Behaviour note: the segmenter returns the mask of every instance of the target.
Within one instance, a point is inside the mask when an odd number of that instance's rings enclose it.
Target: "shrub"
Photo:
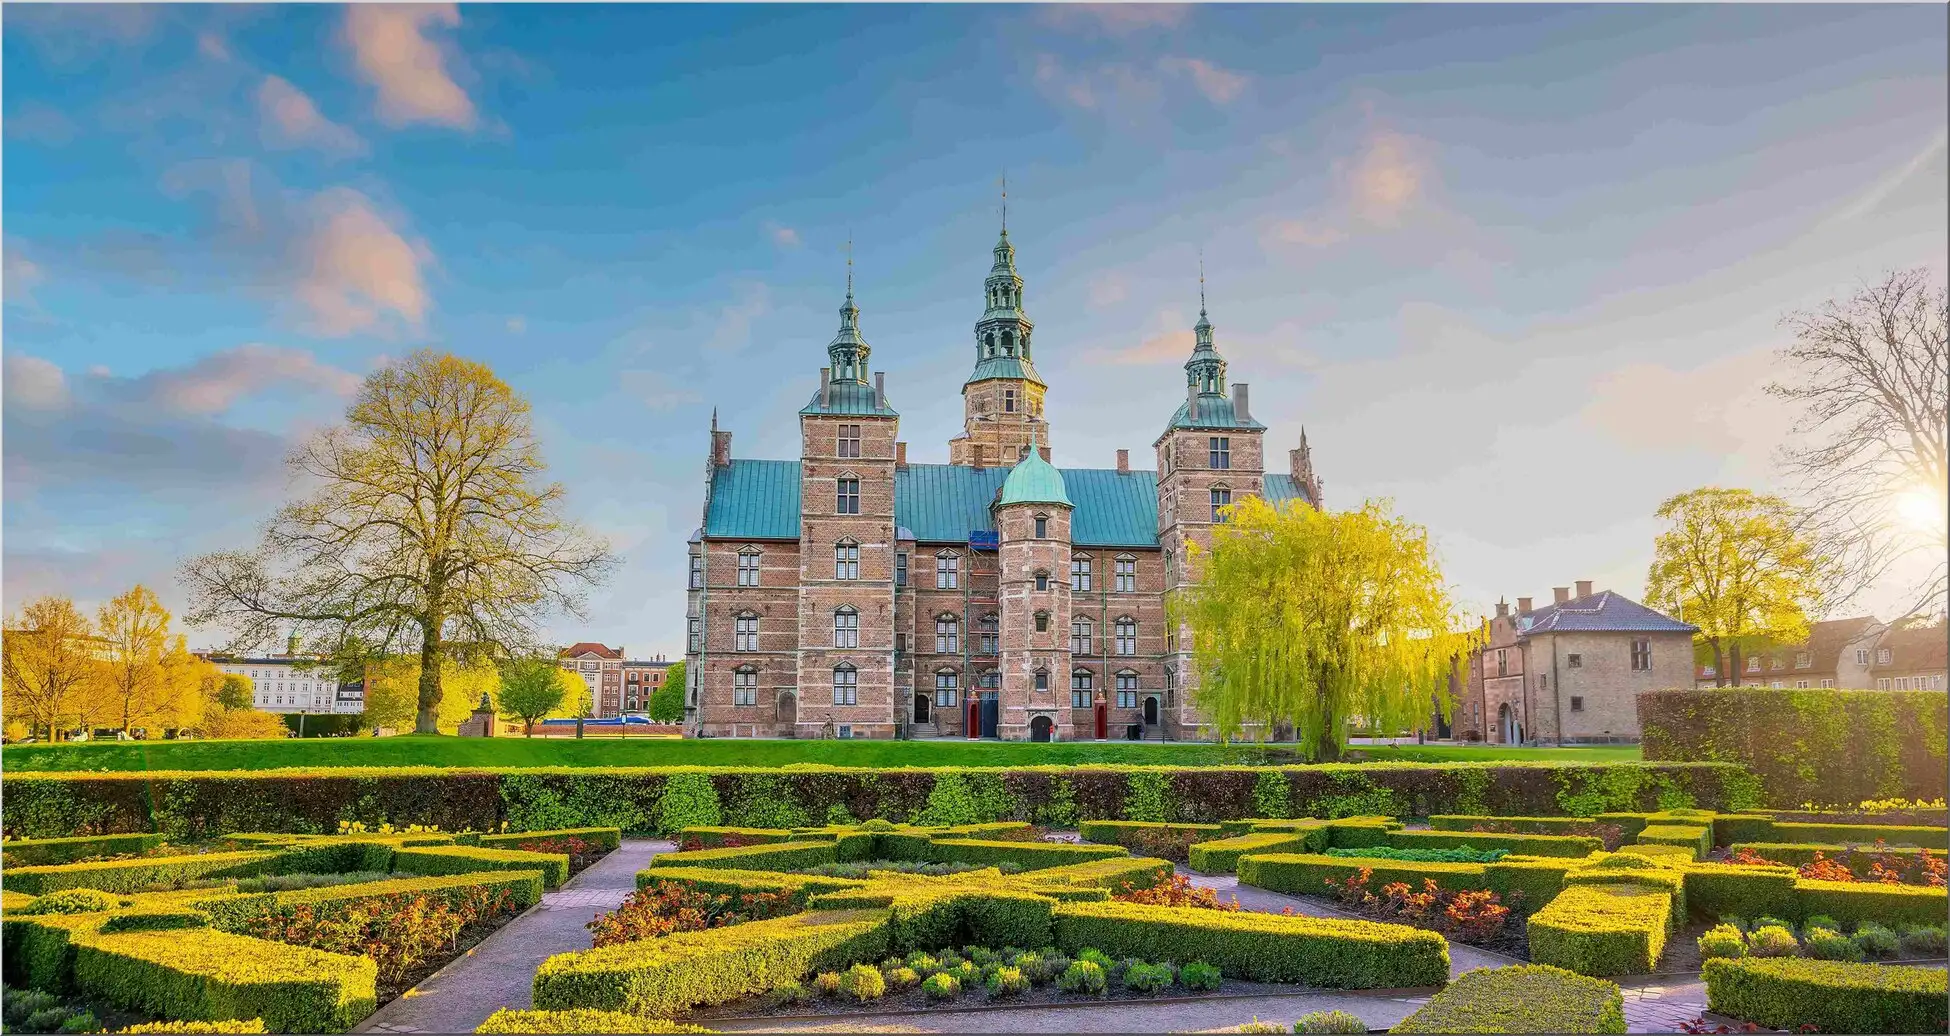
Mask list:
[[[1364,1034],[1368,1032],[1368,1024],[1357,1016],[1342,1010],[1312,1011],[1294,1022],[1293,1032],[1316,1034]]]
[[[612,851],[620,847],[621,831],[614,827],[583,827],[500,834],[481,835],[478,843],[481,847],[511,849],[532,852],[580,854],[597,851]],[[572,843],[579,843],[584,847],[579,849],[567,848]]]
[[[1804,931],[1819,928],[1839,931],[1842,925],[1833,918],[1825,914],[1814,914],[1807,917],[1803,923]]]
[[[1503,849],[1509,852],[1531,856],[1578,858],[1603,849],[1602,840],[1589,836],[1481,833],[1476,832],[1417,831],[1394,831],[1387,835],[1387,847],[1399,849]]]
[[[1465,845],[1453,848],[1408,848],[1376,847],[1361,849],[1327,849],[1324,854],[1330,857],[1374,859],[1413,862],[1468,863],[1478,864],[1498,861],[1509,855],[1510,850],[1500,848],[1480,850]]]
[[[1147,905],[1237,911],[1240,907],[1236,896],[1222,903],[1213,889],[1192,885],[1189,878],[1174,873],[1166,882],[1147,888],[1135,889],[1127,885],[1109,898],[1115,901]]]
[[[108,911],[117,908],[122,902],[120,898],[95,889],[85,888],[68,888],[37,897],[30,904],[12,912],[23,915],[72,914]]]
[[[1811,1025],[1823,1032],[1874,1033],[1907,1033],[1942,1032],[1945,1028],[1946,974],[1942,969],[1795,959],[1714,961],[1704,963],[1709,1010],[1774,1028],[1793,1029]]]
[[[1059,988],[1068,992],[1092,995],[1102,994],[1107,987],[1106,966],[1092,959],[1077,959],[1068,966],[1057,981]]]
[[[1896,932],[1882,925],[1871,922],[1863,922],[1857,929],[1853,937],[1855,943],[1866,957],[1890,957],[1896,954],[1900,946],[1900,940]]]
[[[1528,926],[1531,958],[1535,963],[1551,965],[1584,975],[1603,976],[1650,973],[1663,951],[1672,914],[1672,895],[1666,890],[1623,884],[1615,885],[1572,885],[1530,919]]]
[[[1206,992],[1218,990],[1222,982],[1222,974],[1218,968],[1204,961],[1193,961],[1184,965],[1180,970],[1180,981],[1189,990],[1196,992]]]
[[[1205,873],[1230,873],[1235,870],[1239,858],[1250,853],[1295,853],[1325,850],[1328,834],[1323,827],[1303,832],[1260,832],[1195,843],[1188,848],[1187,861],[1192,869]]]
[[[983,979],[983,967],[971,961],[964,960],[943,972],[954,979],[963,987],[982,984]]]
[[[1731,924],[1720,924],[1708,930],[1696,940],[1698,949],[1702,958],[1739,958],[1747,955],[1748,950],[1745,938],[1739,928]]]
[[[1471,971],[1459,977],[1390,1031],[1400,1033],[1507,1032],[1517,1033],[1626,1033],[1620,988],[1610,982],[1578,975],[1560,968],[1533,964]]]
[[[907,989],[919,984],[921,977],[919,973],[911,968],[901,966],[885,972],[884,976],[888,985],[895,989]]]
[[[710,774],[692,771],[672,773],[665,781],[662,794],[655,807],[656,832],[668,836],[690,827],[711,827],[723,823],[722,805]]]
[[[943,972],[928,976],[922,983],[921,989],[929,1000],[952,1000],[960,996],[961,984],[954,975]]]
[[[1950,935],[1942,925],[1908,925],[1901,930],[1901,945],[1904,952],[1920,956],[1942,957],[1950,947]]]
[[[1107,973],[1115,966],[1115,961],[1106,954],[1096,948],[1086,948],[1076,954],[1076,959],[1089,962],[1097,965]]]
[[[1189,913],[1166,908],[1119,903],[1062,903],[1054,913],[1057,946],[1070,951],[1097,946],[1113,953],[1175,963],[1200,959],[1218,966],[1224,974],[1262,981],[1305,983],[1326,988],[1372,988],[1440,985],[1448,974],[1448,949],[1440,934],[1400,926],[1350,920],[1210,911]]]
[[[1026,871],[1113,859],[1124,860],[1130,858],[1128,853],[1120,847],[1097,845],[1076,845],[1060,843],[1032,843],[974,839],[936,839],[928,845],[932,861],[998,865],[1005,862],[1017,863]]]
[[[147,852],[165,841],[163,834],[138,834],[94,835],[40,839],[17,839],[0,843],[0,862],[9,867],[56,865],[86,860]]]
[[[241,851],[30,867],[8,867],[0,871],[0,885],[11,891],[40,895],[68,888],[87,888],[110,892],[130,892],[154,886],[175,887],[194,880],[252,875],[275,869],[281,853],[272,851]]]
[[[1804,915],[1825,914],[1847,924],[1870,919],[1885,924],[1915,923],[1924,924],[1939,922],[1950,912],[1950,901],[1944,889],[1879,883],[1823,881],[1803,878],[1795,883],[1798,911]]]
[[[1149,964],[1139,963],[1125,968],[1122,978],[1123,985],[1127,988],[1143,994],[1154,994],[1170,987],[1176,978],[1175,968],[1168,964]]]
[[[1688,825],[1674,823],[1648,825],[1637,835],[1637,841],[1644,844],[1674,846],[1687,849],[1694,860],[1703,859],[1712,849],[1712,829],[1710,825]]]
[[[77,987],[129,1009],[184,1020],[259,1017],[268,1029],[287,1032],[344,1032],[371,1013],[375,1005],[375,965],[371,960],[206,930],[129,933],[91,937],[75,943],[74,980]]]
[[[1852,939],[1832,929],[1812,927],[1807,931],[1805,946],[1810,956],[1822,960],[1858,962],[1864,960],[1864,952]]]
[[[796,870],[837,862],[835,843],[826,841],[795,841],[790,842],[664,853],[652,858],[650,868],[685,867],[719,868],[743,870]]]
[[[1788,843],[1835,843],[1856,844],[1885,843],[1891,846],[1907,846],[1940,849],[1950,848],[1950,830],[1942,826],[1864,825],[1779,822],[1772,825],[1774,838]]]
[[[1288,1031],[1286,1027],[1278,1023],[1261,1021],[1255,1016],[1252,1021],[1238,1025],[1231,1030],[1243,1034],[1266,1033],[1284,1033]]]
[[[905,965],[925,975],[940,970],[943,962],[935,956],[924,951],[917,950],[908,954],[904,961]]]
[[[661,881],[633,892],[617,909],[593,919],[586,926],[592,934],[592,945],[599,947],[669,935],[675,932],[702,930],[793,913],[798,909],[788,892],[715,894],[674,882]]]
[[[280,894],[257,913],[228,918],[228,922],[261,939],[370,959],[376,964],[378,981],[395,985],[421,963],[451,945],[466,927],[515,913],[522,908],[514,888],[467,883],[451,889],[359,895],[354,885],[341,894],[339,888]]]
[[[123,1034],[201,1033],[212,1034],[260,1034],[266,1031],[261,1018],[237,1020],[148,1022],[130,1026],[116,1031]]]
[[[651,1018],[610,1011],[581,1009],[556,1011],[504,1009],[497,1011],[475,1029],[476,1033],[523,1034],[592,1033],[643,1034],[703,1033],[713,1031],[660,1018]]]
[[[821,995],[830,996],[837,996],[840,990],[841,975],[837,972],[828,971],[819,973],[813,980],[814,987]]]
[[[545,887],[554,889],[568,878],[569,856],[562,853],[537,853],[514,850],[460,846],[429,846],[401,849],[393,854],[392,869],[401,873],[423,875],[447,875],[502,870],[537,870],[542,872]]]
[[[1004,965],[996,967],[986,980],[988,995],[992,998],[1005,998],[1022,994],[1031,988],[1030,982],[1020,969]]]
[[[1756,927],[1750,936],[1750,951],[1754,957],[1784,957],[1795,956],[1799,950],[1799,942],[1788,928],[1782,925],[1765,925]]]
[[[841,993],[857,1002],[863,1002],[880,998],[885,995],[887,984],[885,978],[877,968],[866,964],[855,964],[839,976],[838,988]]]

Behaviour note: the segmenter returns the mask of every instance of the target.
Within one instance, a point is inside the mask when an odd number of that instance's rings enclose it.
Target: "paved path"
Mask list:
[[[437,1033],[471,1032],[498,1008],[529,1008],[534,975],[541,962],[553,954],[590,948],[591,939],[585,923],[619,905],[635,888],[635,875],[653,856],[674,848],[667,840],[625,839],[620,847],[555,891],[544,894],[542,903],[522,914],[411,991],[373,1014],[358,1028],[358,1032]]]

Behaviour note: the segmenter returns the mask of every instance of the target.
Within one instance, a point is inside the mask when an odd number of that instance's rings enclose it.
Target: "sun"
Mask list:
[[[1946,500],[1943,493],[1932,489],[1919,487],[1903,491],[1896,499],[1896,512],[1903,522],[1920,531],[1942,533],[1950,519],[1946,514]]]

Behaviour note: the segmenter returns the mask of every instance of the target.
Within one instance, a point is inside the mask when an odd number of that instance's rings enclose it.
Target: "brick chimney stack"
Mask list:
[[[1561,605],[1566,603],[1570,600],[1571,594],[1571,587],[1553,587],[1553,590],[1555,603]]]
[[[1533,598],[1527,597],[1518,597],[1517,608],[1517,615],[1523,615],[1528,614],[1532,612]]]
[[[875,381],[876,401],[877,405],[884,408],[886,405],[885,382],[885,372],[875,372]]]
[[[1247,384],[1242,382],[1234,382],[1232,386],[1233,394],[1233,406],[1235,419],[1242,422],[1250,419],[1248,404],[1249,397]]]
[[[1509,611],[1507,601],[1499,600],[1496,605],[1495,617],[1502,618],[1508,617]]]
[[[907,443],[903,441],[897,441],[895,444],[895,462],[897,469],[905,469],[907,466]]]
[[[1116,451],[1117,463],[1117,471],[1121,474],[1126,474],[1130,473],[1129,457],[1129,449],[1119,449]]]
[[[826,409],[830,404],[830,391],[832,368],[823,366],[820,370],[820,399],[821,407]]]
[[[727,430],[714,430],[712,432],[712,466],[719,468],[725,467],[729,465],[731,458],[732,433]]]
[[[1590,580],[1580,580],[1576,582],[1576,597],[1581,598],[1592,596],[1593,591],[1593,582]]]

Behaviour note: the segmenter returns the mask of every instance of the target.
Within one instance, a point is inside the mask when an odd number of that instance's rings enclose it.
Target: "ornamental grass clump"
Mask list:
[[[1058,979],[1058,988],[1067,992],[1089,995],[1101,995],[1109,984],[1104,966],[1091,959],[1080,959],[1071,963]],[[1086,954],[1093,952],[1086,950]]]
[[[1320,1034],[1365,1034],[1368,1030],[1367,1022],[1344,1010],[1313,1011],[1294,1022],[1293,1032],[1297,1033]]]

